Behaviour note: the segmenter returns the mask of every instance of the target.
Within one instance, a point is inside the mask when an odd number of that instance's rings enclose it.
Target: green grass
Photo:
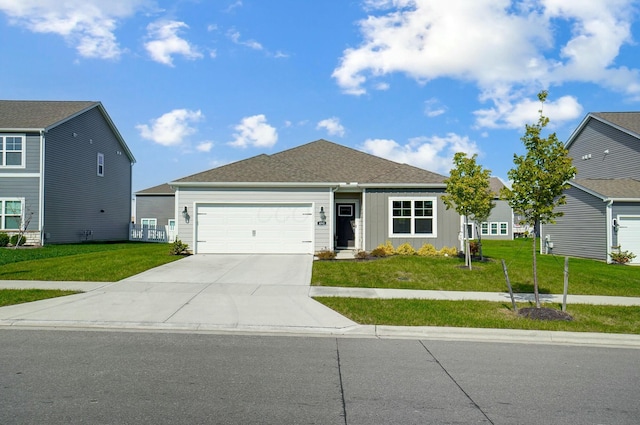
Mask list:
[[[403,326],[433,326],[535,330],[636,334],[640,334],[640,306],[630,307],[582,305],[569,305],[566,311],[574,317],[572,322],[534,320],[520,317],[512,311],[510,304],[484,301],[446,301],[399,299],[369,299],[326,297],[318,297],[314,299],[360,324]],[[530,307],[530,304],[519,304],[519,307]],[[553,305],[545,305],[544,307],[560,308]]]
[[[316,261],[313,266],[312,285],[356,287],[495,292],[507,291],[506,283],[500,259],[504,259],[507,265],[510,280],[515,292],[533,293],[532,264],[532,243],[530,239],[518,239],[511,241],[483,241],[486,262],[473,262],[471,271],[465,268],[463,259],[440,257],[397,256],[368,261]],[[598,261],[575,258],[569,258],[569,293],[574,294],[619,296],[640,296],[640,267],[613,265]],[[563,293],[564,258],[550,255],[538,255],[538,279],[540,293]]]
[[[53,245],[37,248],[19,249],[15,250],[10,248],[0,249],[0,280],[36,280],[59,281],[83,281],[114,282],[166,263],[174,261],[183,257],[169,255],[170,244],[142,243],[111,243],[107,244],[92,243],[88,244]]]
[[[70,295],[78,293],[80,291],[56,290],[28,289],[0,289],[0,307],[11,305],[24,303],[46,299]]]

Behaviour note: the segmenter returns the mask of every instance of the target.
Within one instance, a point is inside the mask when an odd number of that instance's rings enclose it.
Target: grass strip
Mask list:
[[[518,316],[511,308],[510,303],[479,301],[454,301],[395,299],[372,299],[329,297],[316,297],[315,299],[332,309],[360,324],[367,325],[416,326],[433,326],[560,331],[635,334],[640,334],[640,306],[609,306],[576,304],[567,306],[567,312],[573,317],[573,321],[545,321],[528,319]],[[545,304],[544,307],[560,309],[559,305]],[[527,303],[520,303],[519,308],[534,306]]]
[[[60,290],[27,289],[0,289],[0,307],[24,303],[46,299],[70,295],[79,293],[82,291]]]

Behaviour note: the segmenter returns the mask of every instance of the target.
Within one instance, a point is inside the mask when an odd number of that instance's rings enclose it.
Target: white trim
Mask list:
[[[362,248],[363,244],[360,243],[363,225],[357,223],[362,223],[361,216],[362,218],[361,203],[360,199],[356,198],[335,198],[333,204],[335,209],[338,204],[354,204],[354,219],[356,226],[354,230],[354,249],[358,250]],[[336,220],[337,215],[338,211],[334,211],[334,220]],[[335,242],[334,234],[331,235]],[[336,245],[334,248],[335,249],[339,248]]]
[[[612,218],[612,212],[613,202],[612,200],[607,203],[605,210],[606,218],[606,244],[607,242],[606,251],[606,263],[612,263],[611,256],[613,243]]]
[[[5,230],[12,231],[20,231],[24,224],[25,210],[25,204],[26,198],[22,197],[2,197],[0,200],[0,230],[5,231]],[[16,214],[5,214],[5,202],[16,202],[20,202],[20,222],[17,229],[5,229],[5,216],[16,217]]]
[[[97,167],[96,172],[97,170],[97,176],[102,177],[104,177],[105,171],[105,160],[104,153],[98,151],[96,161],[97,159]]]
[[[402,197],[388,197],[388,212],[389,216],[388,223],[388,238],[437,238],[437,227],[438,223],[437,214],[437,197],[419,197],[406,196]],[[393,201],[411,201],[411,216],[407,218],[411,219],[410,225],[411,233],[393,233]],[[415,219],[419,218],[414,215],[414,201],[432,201],[432,214],[431,218],[432,222],[432,233],[415,233]]]
[[[361,217],[362,222],[361,229],[362,244],[360,249],[365,250],[366,244],[366,230],[365,232],[366,226],[366,188],[364,188],[362,194]]]
[[[421,183],[361,183],[327,182],[231,182],[182,182],[174,181],[167,183],[172,187],[207,187],[211,188],[226,187],[326,187],[333,188],[337,186],[342,189],[387,188],[410,188],[439,189],[446,188],[446,184],[434,183],[429,184]]]
[[[39,178],[41,174],[37,173],[0,173],[0,178]]]
[[[38,206],[39,212],[39,221],[40,239],[40,243],[43,247],[45,243],[44,220],[44,198],[44,185],[45,159],[46,140],[45,136],[44,131],[40,131],[40,156],[39,160],[40,164],[39,175],[40,178],[39,183]]]
[[[25,133],[9,133],[4,131],[0,133],[0,138],[4,139],[0,145],[0,158],[2,161],[0,164],[0,169],[26,169],[26,158],[27,142]],[[7,137],[20,138],[21,140],[21,148],[20,152],[21,156],[21,165],[6,165],[6,158],[7,150],[6,139]],[[12,151],[10,152],[16,153],[16,151]]]

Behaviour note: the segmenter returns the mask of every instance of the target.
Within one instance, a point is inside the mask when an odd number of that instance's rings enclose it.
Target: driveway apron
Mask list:
[[[111,284],[107,284],[77,295],[0,308],[0,320],[5,324],[23,325],[68,326],[141,327],[178,329],[225,329],[272,330],[280,328],[287,331],[308,328],[324,329],[330,333],[334,330],[354,327],[355,323],[309,297],[313,257],[309,255],[193,255]]]

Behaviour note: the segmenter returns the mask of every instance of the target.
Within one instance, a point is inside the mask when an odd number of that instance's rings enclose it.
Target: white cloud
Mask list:
[[[336,117],[332,117],[327,119],[322,120],[317,124],[316,129],[325,129],[329,135],[343,137],[345,133],[345,129],[340,123],[340,119]]]
[[[136,126],[142,137],[164,146],[177,146],[183,144],[186,137],[196,132],[196,128],[192,125],[200,121],[205,117],[200,110],[195,111],[184,109],[176,109],[150,121],[150,125],[142,124]]]
[[[435,98],[431,98],[425,102],[425,115],[430,118],[436,117],[445,113],[447,108],[443,106],[439,100]]]
[[[196,150],[200,152],[210,152],[213,146],[213,142],[207,141],[203,141],[205,142],[201,142],[196,146]]]
[[[237,131],[234,135],[234,140],[228,143],[230,146],[244,148],[249,146],[258,147],[270,147],[274,146],[278,139],[277,132],[275,128],[268,124],[265,115],[261,114],[243,118],[240,123],[233,128]]]
[[[0,0],[0,11],[8,15],[10,24],[38,33],[50,33],[60,35],[71,45],[75,47],[80,56],[89,58],[112,59],[118,59],[123,51],[116,38],[115,31],[120,21],[130,17],[148,4],[148,0],[111,0],[107,2],[100,0],[68,0],[62,2],[58,0]]]
[[[387,139],[367,139],[361,148],[368,153],[398,162],[405,163],[434,172],[448,175],[452,165],[453,156],[457,152],[465,152],[471,155],[479,152],[477,145],[467,137],[451,133],[443,137],[436,136],[430,137],[419,137],[410,139],[408,144],[402,145],[393,140]]]
[[[245,41],[246,40],[241,40],[241,35],[238,31],[234,30],[230,30],[227,34],[232,41],[236,44],[245,46],[255,50],[263,50],[263,46],[258,42],[254,40],[250,39]]]
[[[144,44],[146,50],[154,61],[173,67],[173,55],[179,55],[192,60],[204,57],[199,51],[186,40],[179,36],[180,29],[188,29],[188,25],[183,22],[162,20],[151,23],[147,26],[148,38],[151,40]]]
[[[521,102],[513,97],[519,95],[520,99],[538,92],[540,88],[556,86],[569,82],[589,82],[624,94],[632,98],[640,98],[640,70],[616,66],[616,59],[622,46],[633,43],[631,29],[634,0],[591,0],[587,2],[575,0],[450,0],[446,1],[420,0],[364,0],[369,16],[358,23],[363,40],[359,46],[346,49],[332,75],[345,93],[360,95],[379,87],[384,77],[394,73],[402,73],[422,84],[437,78],[450,78],[475,83],[482,94],[480,99],[495,102],[497,110],[502,102]],[[563,31],[567,26],[571,32]]]

